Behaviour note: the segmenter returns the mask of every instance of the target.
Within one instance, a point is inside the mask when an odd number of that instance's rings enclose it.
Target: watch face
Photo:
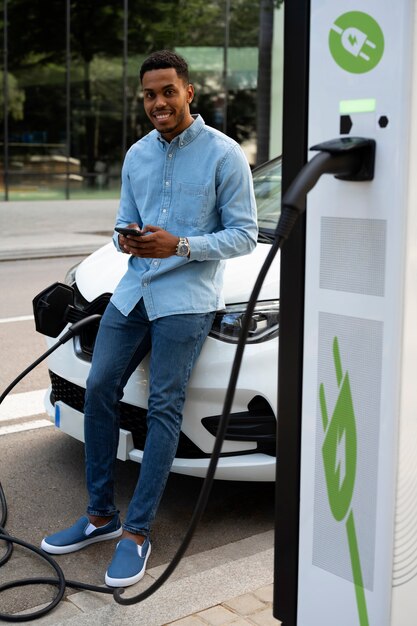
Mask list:
[[[179,256],[188,256],[189,252],[189,246],[187,242],[187,241],[182,239],[178,244],[176,254]]]
[[[186,244],[180,244],[178,247],[178,254],[181,256],[187,256],[188,252],[188,245]]]

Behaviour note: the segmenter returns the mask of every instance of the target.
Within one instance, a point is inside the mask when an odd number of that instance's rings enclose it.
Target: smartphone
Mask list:
[[[138,230],[134,228],[115,227],[115,231],[125,236],[128,235],[137,236],[141,236],[144,234]]]

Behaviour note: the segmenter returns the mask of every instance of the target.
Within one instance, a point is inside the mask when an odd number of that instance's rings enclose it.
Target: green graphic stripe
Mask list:
[[[361,569],[359,552],[354,521],[352,509],[347,519],[346,525],[351,562],[358,610],[360,622],[360,626],[369,626],[369,622]]]
[[[322,384],[320,385],[319,394],[320,404],[321,408],[322,422],[324,431],[326,431],[328,423],[328,417],[326,401],[325,396],[324,385]]]
[[[333,352],[337,383],[339,387],[342,381],[343,375],[343,373],[339,348],[337,337],[334,338],[333,347]]]

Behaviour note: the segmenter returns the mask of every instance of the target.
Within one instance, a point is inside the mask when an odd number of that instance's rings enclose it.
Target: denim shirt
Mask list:
[[[137,142],[127,152],[122,170],[122,183],[120,204],[115,226],[125,226],[130,223],[158,226],[177,236],[188,238],[191,250],[189,258],[175,256],[151,259],[131,256],[128,262],[128,269],[116,288],[111,300],[123,315],[128,315],[142,297],[150,320],[174,314],[211,312],[224,307],[222,284],[225,259],[247,254],[255,248],[257,237],[256,207],[250,168],[243,152],[236,142],[222,133],[206,125],[198,114],[191,125],[168,144],[155,129]],[[118,235],[114,232],[113,241],[119,251]]]

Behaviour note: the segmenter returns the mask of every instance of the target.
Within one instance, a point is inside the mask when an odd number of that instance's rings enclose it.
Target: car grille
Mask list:
[[[126,402],[119,402],[120,427],[131,432],[135,448],[143,450],[148,429],[146,422],[147,410]],[[50,399],[53,405],[60,400],[80,413],[84,413],[84,407],[85,389],[68,381],[49,370],[49,376],[51,380],[52,388]],[[225,439],[232,440],[249,441],[247,440],[257,441],[258,445],[256,452],[263,452],[274,457],[275,451],[275,427],[269,422],[267,441],[263,440],[265,436],[265,431],[261,437],[252,432],[252,437],[243,437],[238,434],[239,427],[244,419],[244,413],[236,413],[237,422],[233,419],[235,415],[231,414],[231,430],[227,429]],[[180,435],[176,457],[182,459],[194,459],[209,458],[210,454],[201,451],[182,431]],[[215,436],[220,417],[204,418],[203,422],[206,428]],[[247,450],[240,452],[231,452],[221,453],[220,457],[235,456],[243,454],[252,454],[254,450]],[[251,419],[253,415],[246,414],[246,423]],[[215,422],[210,424],[211,419]]]

